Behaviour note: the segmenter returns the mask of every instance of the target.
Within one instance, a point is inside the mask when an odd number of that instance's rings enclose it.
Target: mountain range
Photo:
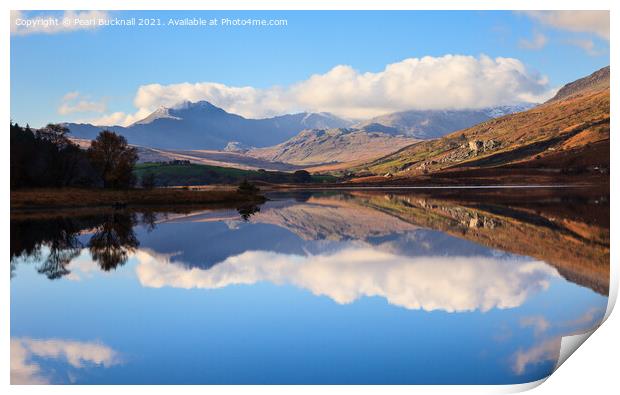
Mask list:
[[[186,102],[172,108],[161,107],[145,118],[127,127],[117,126],[98,126],[87,124],[66,123],[65,126],[69,129],[72,136],[77,138],[94,139],[102,129],[108,129],[125,136],[130,144],[167,149],[224,149],[229,142],[238,142],[244,145],[256,147],[263,147],[280,143],[294,136],[302,130],[314,128],[334,128],[350,126],[351,122],[327,113],[297,113],[262,119],[251,119],[230,113],[205,101],[194,102]]]
[[[521,103],[514,105],[506,105],[473,110],[416,110],[397,112],[380,116],[356,124],[352,127],[373,132],[380,132],[394,134],[400,134],[419,139],[430,139],[440,137],[454,131],[466,128],[491,119],[517,112],[521,112],[534,107],[535,103]]]
[[[355,139],[359,146],[363,139],[376,144],[380,135],[386,143],[387,135],[396,136],[400,135],[419,139],[434,138],[456,130],[468,127],[491,118],[525,109],[529,105],[503,106],[479,110],[415,111],[398,112],[355,124],[349,120],[343,119],[329,113],[313,113],[305,112],[261,119],[251,119],[230,113],[206,101],[186,102],[174,107],[161,107],[143,119],[127,127],[117,126],[97,126],[90,124],[66,123],[73,138],[94,139],[101,130],[110,129],[126,137],[130,144],[163,149],[174,149],[223,150],[242,153],[254,147],[262,148],[279,145],[293,138],[295,143],[308,134],[298,135],[301,131],[316,130],[343,129],[340,133],[329,133],[325,135],[337,137],[346,135],[349,140],[351,132],[344,133],[344,128],[351,128],[372,134],[362,139],[361,132],[356,132]],[[403,138],[399,137],[395,142],[398,150],[402,145]],[[309,161],[302,158],[293,158],[300,163]],[[336,157],[326,162],[339,161]]]

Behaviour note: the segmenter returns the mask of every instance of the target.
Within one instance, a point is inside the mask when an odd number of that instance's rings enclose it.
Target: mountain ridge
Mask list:
[[[351,121],[327,112],[302,112],[271,117],[253,119],[234,114],[203,100],[195,102],[185,101],[170,107],[161,106],[144,118],[128,126],[101,126],[85,123],[65,123],[74,138],[94,139],[101,130],[107,129],[123,135],[131,144],[167,149],[200,149],[223,150],[233,141],[242,146],[263,148],[273,146],[295,137],[301,130],[319,129],[323,130],[352,127],[372,133],[376,132],[394,136],[403,135],[420,139],[437,137],[505,113],[522,110],[522,106],[499,106],[481,110],[436,110],[422,111],[414,110],[388,114],[355,124]],[[398,122],[389,121],[390,117],[401,117]]]
[[[606,66],[585,77],[576,80],[565,85],[558,91],[554,97],[550,99],[547,103],[565,99],[575,95],[582,94],[586,92],[599,90],[609,86],[610,78],[610,66]]]
[[[440,137],[457,130],[463,129],[491,119],[532,108],[536,104],[530,103],[519,103],[514,105],[503,105],[480,109],[442,110],[414,110],[402,111],[386,114],[363,121],[352,126],[355,128],[394,134],[399,134],[420,139],[428,139]]]
[[[206,101],[192,102],[187,101],[173,107],[160,107],[146,117],[126,127],[120,126],[96,126],[91,124],[65,123],[73,137],[78,138],[94,139],[101,130],[111,130],[126,137],[131,144],[160,148],[173,149],[224,149],[228,143],[235,141],[247,146],[263,147],[277,144],[294,136],[301,130],[317,127],[340,127],[349,126],[351,122],[328,113],[311,113],[305,112],[258,119],[245,118],[239,115],[230,113]]]
[[[278,162],[283,162],[298,165],[316,165],[330,163],[337,163],[366,160],[393,152],[399,148],[412,144],[418,140],[406,136],[375,132],[351,128],[334,128],[332,129],[314,129],[304,130],[292,138],[280,144],[270,147],[249,149],[246,154],[255,158]]]

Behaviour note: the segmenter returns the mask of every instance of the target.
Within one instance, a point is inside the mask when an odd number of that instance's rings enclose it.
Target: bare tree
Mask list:
[[[109,188],[127,188],[132,187],[135,183],[135,177],[133,174],[133,168],[138,158],[137,151],[135,148],[129,146],[125,138],[113,132],[107,130],[102,132],[92,142],[88,152],[89,157],[93,165],[98,171],[103,181],[104,187]]]

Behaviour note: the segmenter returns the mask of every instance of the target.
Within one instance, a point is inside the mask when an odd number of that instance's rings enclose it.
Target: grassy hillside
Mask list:
[[[548,173],[579,174],[609,172],[609,155],[604,155],[609,149],[610,102],[609,83],[603,84],[599,81],[595,88],[591,86],[582,92],[576,91],[566,98],[549,102],[527,111],[491,120],[435,140],[416,143],[392,154],[352,169],[359,176],[375,176],[403,178],[423,177],[433,174],[489,169],[538,169]]]
[[[153,174],[156,186],[175,186],[221,184],[239,184],[242,180],[267,182],[276,183],[302,183],[307,182],[318,183],[322,182],[333,181],[335,177],[327,176],[313,175],[308,178],[304,178],[294,173],[258,170],[246,170],[227,167],[222,167],[198,164],[167,164],[153,162],[137,164],[134,170],[134,173],[139,181],[148,174]]]

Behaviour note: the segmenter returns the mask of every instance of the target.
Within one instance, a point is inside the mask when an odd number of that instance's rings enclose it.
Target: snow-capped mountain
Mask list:
[[[131,144],[173,149],[224,149],[230,141],[234,141],[244,146],[255,147],[262,147],[274,145],[291,138],[304,129],[315,128],[333,128],[350,126],[351,122],[328,113],[297,113],[262,119],[249,119],[226,111],[206,101],[185,102],[173,107],[161,107],[145,118],[127,127],[113,126],[109,127],[86,124],[65,124],[74,137],[92,139],[103,129],[110,129],[125,136]]]
[[[135,124],[148,124],[158,119],[166,118],[179,120],[181,119],[170,114],[170,108],[164,107],[165,106],[160,106],[160,107],[148,116],[145,118],[141,120],[134,123]]]
[[[516,105],[508,105],[472,110],[414,110],[392,113],[380,116],[358,123],[352,127],[370,131],[395,134],[400,134],[421,139],[437,138],[458,130],[467,128],[490,119],[526,110],[537,105],[532,103],[521,103]]]

